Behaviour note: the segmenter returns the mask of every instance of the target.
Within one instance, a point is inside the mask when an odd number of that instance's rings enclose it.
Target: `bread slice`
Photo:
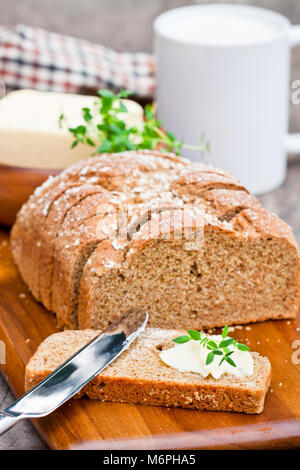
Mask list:
[[[51,176],[39,187],[34,192],[26,203],[22,207],[18,214],[14,225],[11,232],[11,244],[13,256],[22,276],[35,298],[41,302],[40,269],[40,260],[43,260],[44,251],[42,234],[45,228],[48,216],[55,202],[63,195],[65,191],[73,187],[77,187],[82,185],[89,181],[94,176],[91,159],[79,162],[71,168],[66,170],[55,177]]]
[[[109,208],[114,206],[103,201],[98,207],[99,214],[86,220],[84,224],[70,230],[61,231],[56,241],[53,263],[52,296],[52,308],[56,312],[58,324],[61,328],[78,328],[77,315],[78,298],[80,281],[85,264],[98,245],[104,240],[108,238],[109,234],[105,229],[106,226],[110,226],[117,227],[117,220],[116,213],[109,214]],[[103,214],[101,214],[100,207],[103,207]]]
[[[39,267],[40,298],[44,305],[50,310],[52,309],[52,294],[51,290],[52,286],[53,258],[54,254],[55,243],[61,227],[66,217],[72,208],[75,207],[87,198],[95,194],[99,195],[99,203],[101,202],[101,198],[104,199],[106,195],[106,191],[99,186],[90,184],[73,186],[65,190],[53,203],[49,212],[45,223],[42,227],[40,233],[40,246],[42,254],[40,258]]]
[[[257,353],[252,353],[254,364],[254,371],[251,376],[240,378],[227,374],[217,380],[209,376],[205,379],[196,373],[188,372],[181,372],[166,365],[161,361],[159,354],[163,347],[172,347],[172,339],[182,334],[180,330],[165,330],[148,328],[124,353],[94,379],[78,394],[77,398],[86,394],[89,398],[107,401],[173,407],[194,408],[199,410],[228,411],[233,411],[253,414],[262,412],[264,405],[265,396],[269,386],[271,374],[271,367],[267,358],[261,356]],[[46,339],[39,347],[27,365],[25,379],[26,392],[36,385],[95,336],[98,332],[94,330],[82,330],[80,331],[67,331],[54,334]]]
[[[262,209],[243,209],[229,223],[205,214],[203,220],[203,239],[199,249],[187,250],[185,237],[177,238],[177,234],[183,234],[189,226],[182,224],[177,210],[162,213],[159,218],[153,218],[143,226],[123,252],[123,262],[115,262],[116,251],[112,242],[104,242],[97,247],[84,270],[80,285],[78,320],[80,329],[90,328],[103,329],[119,315],[124,313],[131,307],[138,306],[150,312],[149,326],[165,328],[190,326],[195,329],[262,321],[272,318],[289,318],[296,315],[299,304],[299,255],[286,225],[277,218]],[[168,222],[173,219],[175,223],[171,230]]]
[[[49,289],[40,284],[40,261],[44,261],[44,253],[43,234],[47,226],[47,219],[53,207],[59,198],[68,190],[77,188],[87,183],[91,184],[95,184],[95,170],[92,159],[82,161],[59,174],[55,177],[51,176],[39,187],[34,192],[26,203],[22,207],[18,214],[14,225],[11,232],[11,243],[12,253],[21,275],[31,291],[34,297],[39,301],[43,301],[41,291],[44,291],[46,302],[45,306],[50,307],[48,300],[47,302]],[[48,266],[46,263],[46,271]],[[42,267],[42,275],[44,274]]]

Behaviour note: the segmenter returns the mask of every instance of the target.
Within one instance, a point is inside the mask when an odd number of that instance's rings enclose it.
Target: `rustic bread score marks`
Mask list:
[[[221,189],[212,189],[204,194],[205,201],[212,207],[215,213],[219,219],[224,220],[228,222],[233,219],[236,215],[244,209],[252,208],[255,209],[259,209],[261,206],[257,199],[254,196],[243,190]]]
[[[148,291],[143,294],[136,283],[133,292],[130,288],[136,281],[132,272],[130,277],[130,267],[126,261],[128,257],[124,256],[124,263],[121,269],[110,263],[111,250],[102,251],[97,249],[90,265],[84,271],[81,283],[81,293],[79,301],[79,327],[104,327],[115,311],[119,311],[130,307],[132,301],[152,310],[152,325],[162,325],[166,327],[171,324],[179,324],[183,326],[193,317],[194,327],[221,325],[227,322],[233,323],[263,320],[271,316],[279,318],[295,314],[291,306],[276,305],[262,302],[263,294],[260,279],[256,274],[256,269],[262,269],[259,265],[251,271],[250,282],[252,289],[258,298],[250,312],[249,305],[251,301],[245,279],[240,279],[241,273],[252,259],[259,247],[263,252],[263,247],[249,245],[248,239],[251,234],[253,239],[262,237],[250,222],[247,232],[234,223],[235,216],[251,206],[254,212],[260,208],[259,202],[231,177],[208,169],[205,175],[203,184],[201,184],[202,174],[192,174],[189,181],[197,182],[195,203],[206,210],[205,224],[207,228],[205,237],[213,248],[217,238],[217,246],[226,246],[222,236],[225,232],[225,240],[228,246],[228,251],[218,253],[219,261],[218,266],[226,264],[226,257],[231,257],[233,261],[227,268],[234,280],[233,284],[223,285],[222,279],[226,278],[226,269],[218,271],[220,282],[216,278],[216,272],[208,271],[214,258],[214,249],[207,250],[207,255],[202,267],[198,255],[189,266],[196,266],[190,271],[198,280],[193,284],[197,286],[198,295],[191,296],[192,302],[187,302],[186,297],[177,294],[183,290],[183,283],[175,285],[168,279],[169,291],[159,292],[159,288],[162,282],[162,277],[158,278],[152,265],[156,260],[155,255],[156,247],[151,254],[148,269],[152,269],[153,280],[143,283],[143,291],[148,285]],[[296,272],[299,265],[297,249],[291,246],[291,263],[296,267],[295,273],[291,273],[292,284],[290,292],[293,303],[297,309],[296,293],[299,276]],[[207,204],[210,192],[223,190],[223,206],[221,212],[219,204]],[[102,270],[95,276],[94,265],[97,259],[102,259]],[[123,292],[116,303],[110,294],[108,286],[115,292]],[[273,255],[269,268],[265,273],[269,275],[276,263]],[[285,279],[280,288],[284,290],[289,289],[289,281]],[[273,295],[278,286],[273,278],[271,285]],[[244,253],[238,263],[235,251]],[[227,199],[232,198],[232,205],[224,203],[228,191]],[[132,259],[139,257],[139,250],[135,250]],[[239,298],[237,312],[231,314]],[[130,254],[132,245],[126,247],[126,253]],[[228,301],[222,305],[223,292]],[[173,306],[173,316],[167,313]],[[241,243],[241,238],[244,239],[246,251]],[[145,281],[147,273],[141,270]],[[185,305],[190,304],[184,315]],[[180,264],[185,256],[183,250]],[[188,170],[183,170],[184,178]],[[104,269],[109,265],[109,273]],[[126,284],[126,276],[131,281]],[[155,300],[155,292],[160,293]],[[112,272],[116,267],[115,278]],[[140,267],[136,267],[135,272],[139,271]],[[174,194],[178,199],[178,191]],[[162,253],[158,261],[163,258]],[[145,237],[142,244],[145,246]],[[212,295],[215,289],[216,296]],[[103,259],[104,253],[107,259]],[[181,275],[181,281],[185,278]],[[110,304],[112,308],[106,307]],[[273,306],[275,311],[271,312]]]
[[[14,225],[11,234],[11,242],[13,255],[24,280],[37,300],[41,300],[40,296],[39,275],[39,266],[41,250],[41,239],[40,234],[43,229],[51,205],[64,189],[67,182],[66,174],[58,177],[51,177],[39,187],[35,191],[30,197],[28,201],[22,207],[17,217],[16,223]]]

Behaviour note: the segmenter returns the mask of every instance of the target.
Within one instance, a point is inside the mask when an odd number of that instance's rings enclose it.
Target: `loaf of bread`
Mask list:
[[[227,373],[217,380],[210,376],[204,378],[199,374],[191,372],[181,372],[164,364],[161,360],[159,355],[161,348],[173,346],[172,339],[184,332],[176,330],[166,330],[147,328],[138,339],[109,366],[88,384],[83,389],[76,397],[86,395],[92,399],[107,401],[174,407],[193,408],[201,410],[212,410],[233,411],[249,413],[259,413],[263,410],[265,397],[270,382],[271,368],[268,359],[252,352],[254,370],[251,376],[239,378]],[[25,384],[26,391],[30,390],[99,333],[94,330],[82,330],[80,331],[66,331],[54,334],[47,338],[39,347],[26,367]]]
[[[35,298],[56,313],[60,328],[103,329],[133,306],[143,308],[150,313],[149,326],[163,328],[189,327],[196,329],[274,319],[295,317],[300,301],[300,265],[298,249],[290,227],[275,215],[267,212],[247,190],[227,172],[206,165],[194,163],[171,154],[149,151],[105,154],[80,162],[39,187],[20,211],[11,234],[12,253],[22,276]]]

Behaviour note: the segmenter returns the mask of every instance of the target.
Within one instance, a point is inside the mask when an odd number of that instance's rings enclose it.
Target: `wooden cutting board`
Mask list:
[[[250,415],[220,412],[202,412],[198,411],[111,403],[102,403],[86,399],[72,400],[50,416],[32,422],[51,449],[65,449],[91,440],[97,442],[88,446],[106,449],[120,448],[161,449],[175,449],[234,448],[239,449],[281,447],[300,447],[300,315],[296,321],[276,321],[250,325],[234,331],[232,336],[249,345],[251,349],[269,357],[272,365],[272,380],[263,413],[259,415]],[[55,317],[34,300],[20,278],[12,260],[8,240],[8,233],[0,228],[0,338],[6,344],[6,364],[1,366],[1,371],[17,398],[24,393],[24,367],[42,340],[57,330]]]

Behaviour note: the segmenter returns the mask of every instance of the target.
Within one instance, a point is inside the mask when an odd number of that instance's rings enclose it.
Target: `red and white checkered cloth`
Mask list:
[[[14,27],[0,27],[0,80],[4,81],[8,89],[32,88],[40,90],[64,92],[79,92],[83,89],[92,89],[96,90],[101,88],[120,89],[129,89],[137,96],[144,98],[153,96],[155,85],[155,70],[153,56],[145,53],[118,53],[105,47],[82,40],[46,31],[39,28],[22,25],[18,25]]]

